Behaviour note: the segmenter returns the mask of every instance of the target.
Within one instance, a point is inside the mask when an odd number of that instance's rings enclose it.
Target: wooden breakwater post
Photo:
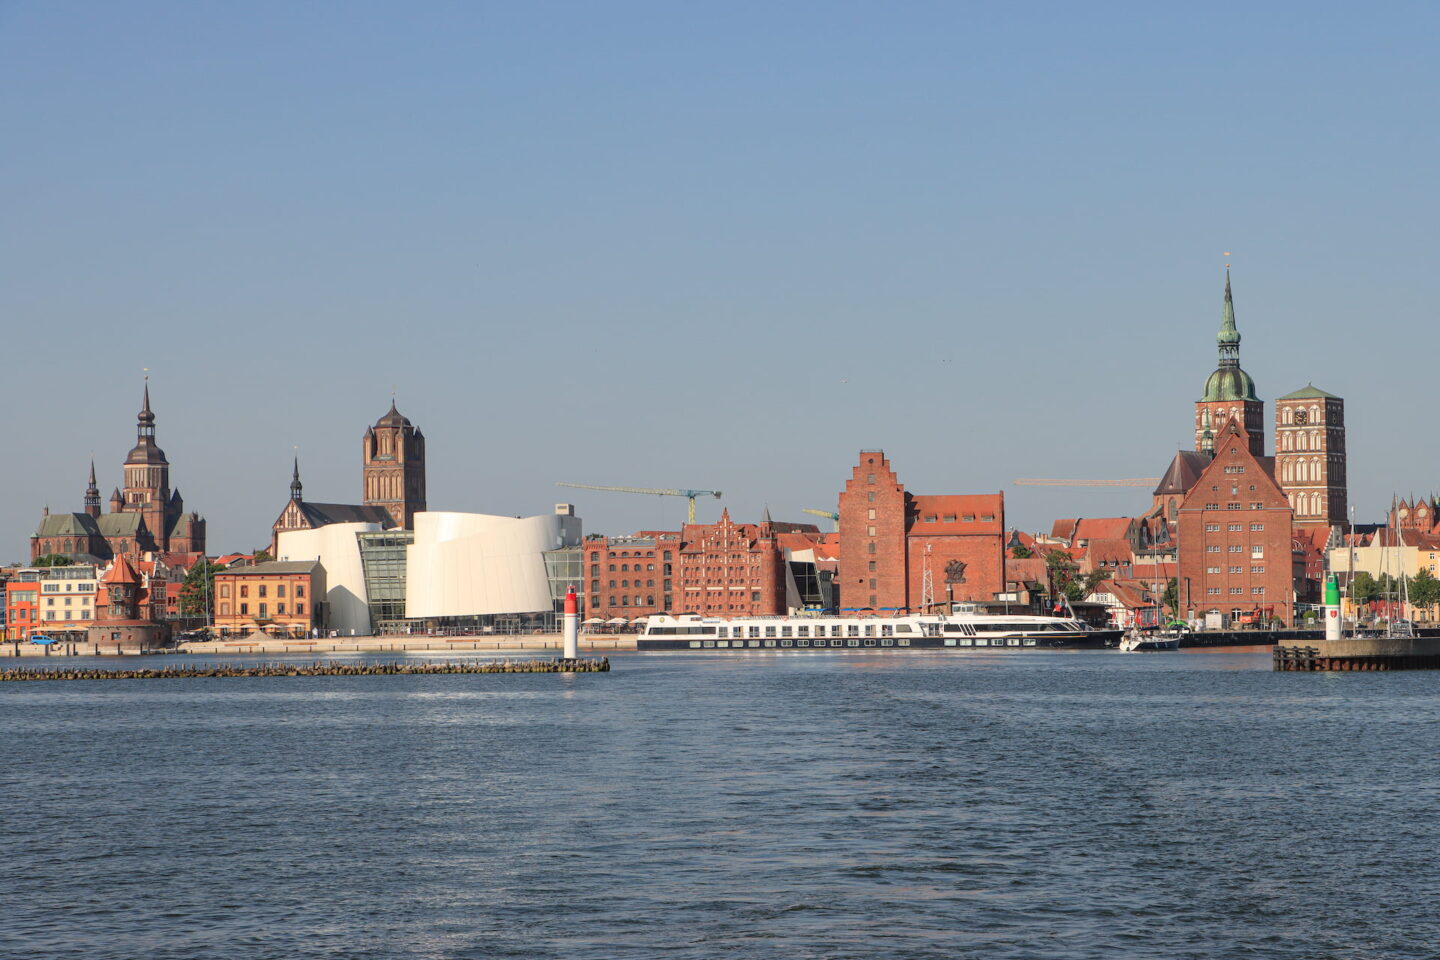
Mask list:
[[[183,664],[154,668],[119,669],[103,668],[59,668],[25,667],[0,669],[0,682],[70,680],[229,678],[342,676],[444,675],[457,674],[599,673],[611,671],[608,657],[564,659],[532,659],[468,662],[464,661],[404,663],[400,662],[348,663],[333,661],[302,663],[275,662],[245,665],[227,664]]]

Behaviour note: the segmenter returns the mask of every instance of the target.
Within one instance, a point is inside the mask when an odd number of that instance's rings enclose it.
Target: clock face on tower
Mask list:
[[[1304,425],[1308,423],[1308,413],[1305,409],[1300,409],[1295,412],[1294,418],[1294,422],[1300,425]]]

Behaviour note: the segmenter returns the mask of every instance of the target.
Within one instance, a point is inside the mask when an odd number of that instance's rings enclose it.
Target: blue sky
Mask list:
[[[1310,382],[1348,398],[1351,493],[1362,519],[1377,518],[1392,494],[1438,488],[1429,419],[1436,306],[1437,8],[1426,4],[1292,4],[56,3],[0,2],[0,302],[12,419],[0,558],[23,558],[41,506],[77,510],[92,450],[107,494],[131,442],[144,367],[150,368],[160,441],[188,504],[209,517],[212,550],[259,546],[285,500],[294,447],[313,500],[358,501],[360,436],[396,395],[429,438],[431,507],[528,515],[573,498],[592,532],[676,524],[683,502],[558,490],[555,480],[721,489],[738,519],[832,507],[859,448],[884,447],[910,490],[921,493],[1006,491],[1010,523],[1036,530],[1057,517],[1139,511],[1149,492],[1012,488],[1012,478],[1156,476],[1188,437],[1192,405],[1213,365],[1226,251],[1230,250],[1243,361],[1266,401]]]

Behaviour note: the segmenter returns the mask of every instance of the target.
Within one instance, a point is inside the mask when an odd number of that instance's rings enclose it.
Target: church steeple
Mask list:
[[[1212,416],[1210,429],[1217,429],[1230,418],[1240,419],[1248,436],[1250,452],[1257,456],[1264,456],[1263,404],[1258,398],[1254,381],[1241,367],[1239,351],[1241,336],[1236,323],[1230,274],[1228,264],[1226,270],[1220,329],[1217,335],[1218,364],[1206,380],[1202,397],[1196,402],[1195,441],[1197,450],[1206,451],[1206,426],[1202,422],[1202,413],[1208,411]]]
[[[291,500],[298,502],[303,501],[303,486],[301,482],[298,467],[298,454],[295,458],[292,479],[290,484]]]
[[[99,517],[101,513],[101,503],[100,494],[97,486],[94,462],[92,457],[89,470],[88,483],[84,497],[84,512],[93,517]]]

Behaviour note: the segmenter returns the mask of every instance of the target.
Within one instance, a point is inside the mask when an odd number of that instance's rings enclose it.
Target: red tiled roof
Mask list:
[[[1074,535],[1075,539],[1095,540],[1100,539],[1124,539],[1128,534],[1132,519],[1127,517],[1113,517],[1111,518],[1083,518],[1077,521]]]
[[[116,558],[114,563],[101,579],[101,582],[108,584],[140,584],[141,580],[127,557],[122,554]]]

